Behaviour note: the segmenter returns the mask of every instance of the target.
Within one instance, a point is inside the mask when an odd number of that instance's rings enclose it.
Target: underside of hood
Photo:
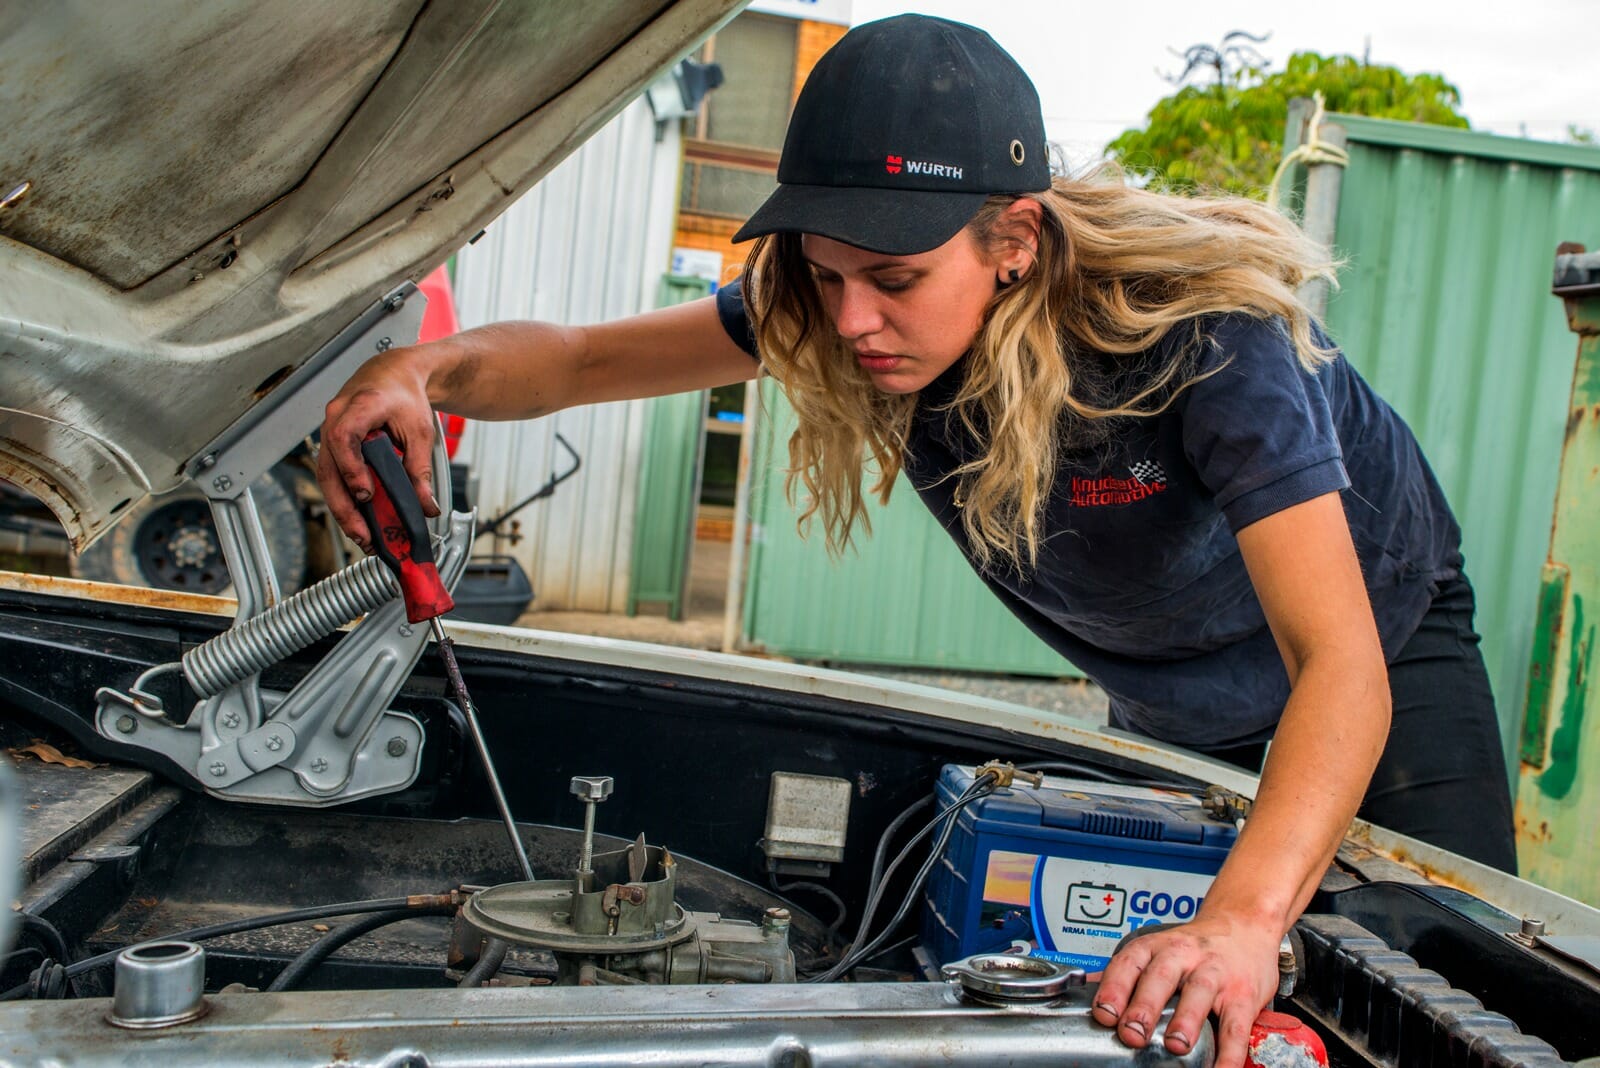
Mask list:
[[[26,487],[51,507],[81,549],[138,499],[177,487],[193,458],[375,300],[444,260],[738,7],[742,0],[340,0],[165,0],[136,4],[78,4],[36,0],[0,9],[0,198],[0,476]]]

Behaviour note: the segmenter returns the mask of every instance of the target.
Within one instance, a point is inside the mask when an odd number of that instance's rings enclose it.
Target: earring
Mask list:
[[[1013,284],[1018,283],[1020,276],[1018,269],[1011,269],[1008,274],[1009,282]]]

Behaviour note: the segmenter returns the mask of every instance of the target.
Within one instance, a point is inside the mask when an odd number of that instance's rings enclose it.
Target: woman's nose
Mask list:
[[[843,284],[835,316],[835,328],[844,339],[852,341],[879,332],[883,327],[883,319],[876,297],[868,287],[847,281]]]

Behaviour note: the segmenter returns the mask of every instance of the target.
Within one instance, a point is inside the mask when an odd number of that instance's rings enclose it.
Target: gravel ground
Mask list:
[[[956,691],[1005,701],[1101,727],[1107,723],[1107,698],[1098,687],[1084,680],[1072,679],[1045,679],[1034,677],[935,671],[889,667],[837,664],[839,669]]]

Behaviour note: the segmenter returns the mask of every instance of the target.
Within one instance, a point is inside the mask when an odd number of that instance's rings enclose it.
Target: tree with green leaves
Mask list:
[[[1109,144],[1106,151],[1128,172],[1148,180],[1153,187],[1176,192],[1225,191],[1263,198],[1281,154],[1289,100],[1322,92],[1327,111],[1466,128],[1469,122],[1459,113],[1460,91],[1439,74],[1408,75],[1393,67],[1373,64],[1351,56],[1326,56],[1313,52],[1293,53],[1282,71],[1272,72],[1260,55],[1237,39],[1263,40],[1234,32],[1220,46],[1198,45],[1182,54],[1189,64],[1173,81],[1181,83],[1197,71],[1215,71],[1213,84],[1187,84],[1152,107],[1143,128],[1128,130]]]

